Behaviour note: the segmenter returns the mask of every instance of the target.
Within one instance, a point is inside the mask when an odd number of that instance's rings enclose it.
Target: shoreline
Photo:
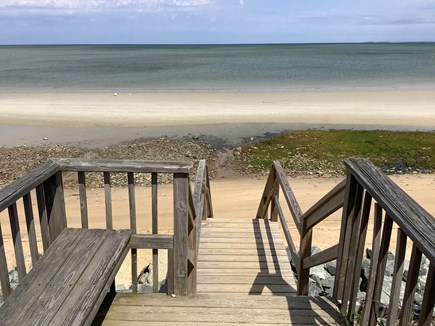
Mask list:
[[[435,124],[435,89],[408,89],[404,90],[381,90],[314,92],[188,92],[182,93],[168,92],[120,93],[103,92],[61,93],[36,92],[30,93],[0,92],[0,146],[11,147],[22,145],[34,146],[63,144],[88,148],[103,148],[107,146],[144,139],[198,137],[216,147],[236,147],[252,140],[260,140],[281,132],[308,129],[356,129],[373,130],[378,129],[404,131],[433,131]]]

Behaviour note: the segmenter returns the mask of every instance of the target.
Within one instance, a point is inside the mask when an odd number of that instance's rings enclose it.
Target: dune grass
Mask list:
[[[242,150],[241,160],[244,165],[254,169],[269,169],[273,160],[279,160],[285,169],[291,173],[301,174],[308,173],[328,173],[332,174],[344,172],[343,159],[350,157],[358,157],[369,158],[373,163],[389,173],[399,172],[399,173],[415,171],[420,172],[435,172],[435,132],[408,132],[374,131],[336,130],[325,131],[309,130],[303,131],[291,132],[275,136],[267,140],[251,144]]]

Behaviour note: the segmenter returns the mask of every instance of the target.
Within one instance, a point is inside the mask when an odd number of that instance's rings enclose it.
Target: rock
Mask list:
[[[325,264],[324,263],[324,268],[330,275],[335,276],[336,272],[336,262],[335,260],[330,262],[329,262]]]
[[[311,255],[317,254],[318,253],[322,251],[319,247],[315,246],[314,245],[311,249]]]
[[[323,289],[318,286],[319,285],[313,284],[311,283],[310,285],[309,283],[308,296],[314,296],[312,297],[319,296],[323,293]]]
[[[116,292],[123,292],[127,290],[125,286],[125,284],[121,284],[123,283],[120,284],[116,284]]]
[[[365,276],[364,271],[365,270],[361,269],[360,276],[361,281],[360,283],[359,290],[365,292],[367,291],[368,281],[368,277]]]
[[[332,291],[333,292],[335,278],[333,276],[329,275],[325,278],[325,279],[321,281],[321,283],[323,287],[324,291],[328,293],[328,295],[332,295]]]
[[[310,268],[310,277],[316,276],[320,278],[321,280],[325,279],[327,275],[326,271],[324,267],[324,265],[321,265],[317,266]]]
[[[394,263],[395,258],[394,254],[392,252],[388,251],[387,258],[387,262],[391,262],[392,260]]]
[[[372,250],[370,248],[366,248],[366,258],[368,259],[372,259]]]
[[[423,295],[419,294],[420,293],[415,293],[414,300],[415,303],[421,307],[423,300]]]
[[[314,275],[312,276],[310,281],[315,283],[320,289],[321,287],[323,291],[323,286],[322,282],[318,276],[316,275]]]
[[[371,261],[369,259],[363,258],[361,268],[365,277],[367,278],[369,277],[370,271]]]
[[[394,273],[394,261],[388,261],[386,265],[385,272],[383,273],[387,276],[392,276]]]
[[[9,280],[12,291],[13,289],[14,291],[19,284],[19,281],[18,272],[16,268],[12,269],[14,270],[9,271]]]

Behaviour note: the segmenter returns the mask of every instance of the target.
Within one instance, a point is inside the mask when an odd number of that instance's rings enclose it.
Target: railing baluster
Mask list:
[[[374,301],[374,295],[376,280],[378,277],[378,271],[376,263],[379,259],[380,249],[381,236],[382,218],[382,209],[380,205],[376,202],[374,213],[374,225],[372,247],[372,262],[370,266],[370,269],[368,281],[368,286],[366,292],[365,303],[361,321],[361,326],[365,326],[377,324],[374,315],[374,311],[372,308]]]
[[[40,223],[41,235],[43,246],[43,251],[47,250],[51,242],[49,228],[48,223],[47,208],[45,200],[45,193],[44,189],[43,184],[36,186],[37,201],[39,216]]]
[[[81,220],[82,228],[88,228],[88,207],[87,203],[86,184],[86,179],[85,172],[79,171],[78,174],[79,191],[80,199],[80,204]]]
[[[30,193],[23,196],[23,201],[25,213],[26,223],[28,236],[29,240],[29,244],[32,262],[32,266],[35,265],[39,258],[38,248],[37,243],[35,227],[34,222],[34,217],[32,205],[31,197]]]
[[[19,281],[21,282],[24,277],[25,277],[26,273],[26,269],[24,256],[23,251],[21,235],[19,224],[17,208],[16,203],[15,203],[8,207],[8,208],[12,239],[13,239],[14,249],[17,267]]]
[[[355,311],[358,290],[359,288],[360,273],[362,264],[362,259],[363,257],[367,231],[370,212],[372,201],[371,195],[367,192],[365,193],[363,208],[361,219],[361,223],[359,231],[359,236],[357,240],[357,248],[355,265],[353,272],[353,278],[351,294],[349,307],[348,311],[348,315],[352,315]]]
[[[104,175],[104,180],[105,200],[106,222],[106,228],[108,229],[112,229],[113,227],[112,214],[112,208],[111,187],[110,172],[104,172],[103,177]]]
[[[137,231],[136,222],[136,209],[135,192],[134,173],[128,172],[127,174],[128,180],[129,206],[130,210],[130,227],[135,235]],[[133,248],[131,251],[131,257],[132,279],[132,289],[133,293],[137,293],[138,288],[137,281],[137,249]]]
[[[435,271],[434,264],[431,263],[429,269],[427,277],[423,300],[420,313],[419,321],[419,325],[430,325],[433,319],[432,319],[435,301]]]
[[[152,181],[152,234],[158,234],[158,177],[157,173],[151,173]],[[152,249],[153,259],[153,292],[156,293],[159,291],[158,266],[158,249]]]
[[[11,291],[11,286],[10,288],[8,269],[3,239],[2,229],[0,223],[0,283],[4,301],[10,295]]]
[[[355,198],[355,202],[352,210],[348,218],[351,219],[349,226],[349,230],[345,240],[348,247],[347,252],[347,261],[345,260],[342,261],[342,268],[341,272],[344,277],[344,284],[347,284],[343,288],[343,295],[341,311],[345,313],[350,302],[352,288],[353,286],[356,259],[358,247],[359,234],[361,222],[361,216],[363,197],[364,190],[362,186],[358,184]],[[340,278],[340,282],[343,279],[343,278]],[[350,316],[350,311],[347,315]]]
[[[348,217],[353,208],[356,193],[357,185],[356,179],[349,173],[346,180],[345,196],[340,230],[339,250],[336,267],[336,273],[334,285],[333,297],[339,301],[343,299],[344,281],[344,276],[342,272],[343,265],[347,264],[347,253],[348,249],[345,244],[345,242],[349,221]]]
[[[414,298],[420,267],[422,255],[421,251],[413,244],[412,250],[408,273],[406,285],[401,314],[400,315],[400,325],[409,325],[412,317],[413,311]]]
[[[377,277],[375,282],[374,297],[374,303],[372,309],[376,315],[379,311],[379,304],[382,290],[385,271],[386,266],[388,257],[389,245],[391,240],[391,236],[393,221],[387,213],[385,216],[381,242],[380,248],[379,259],[376,261],[372,261],[371,264],[374,264],[377,268]]]
[[[397,234],[397,240],[395,258],[394,270],[393,281],[391,289],[389,307],[387,321],[387,325],[394,326],[396,325],[399,305],[400,293],[403,273],[406,248],[407,237],[405,233],[398,227]]]

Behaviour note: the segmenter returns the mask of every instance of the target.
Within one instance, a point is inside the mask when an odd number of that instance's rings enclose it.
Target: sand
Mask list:
[[[142,138],[168,136],[180,137],[189,134],[222,138],[233,145],[246,137],[260,136],[267,132],[279,132],[285,130],[313,128],[345,128],[407,130],[433,130],[435,126],[435,89],[402,89],[400,90],[373,90],[314,92],[279,92],[231,93],[225,92],[169,93],[165,92],[127,93],[92,92],[60,93],[0,93],[0,146],[16,146],[20,144],[34,145],[58,143],[77,144],[90,147],[107,146],[114,142]]]

